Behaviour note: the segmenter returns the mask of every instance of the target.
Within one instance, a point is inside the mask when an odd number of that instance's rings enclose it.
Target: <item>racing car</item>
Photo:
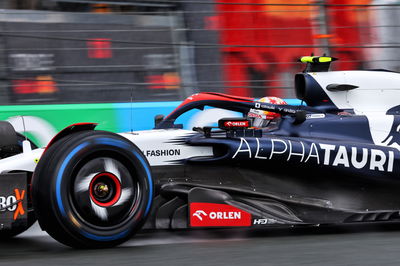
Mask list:
[[[37,219],[41,228],[61,243],[76,248],[98,248],[115,246],[131,238],[137,230],[154,229],[186,229],[232,227],[249,228],[400,221],[399,177],[400,121],[399,110],[400,74],[384,70],[356,71],[329,71],[329,65],[335,58],[311,56],[300,59],[307,64],[305,71],[295,75],[295,92],[302,105],[289,105],[272,97],[257,99],[214,93],[199,93],[189,97],[167,116],[156,116],[154,130],[114,133],[95,130],[96,124],[90,123],[75,124],[59,132],[45,148],[32,148],[28,140],[18,140],[13,130],[6,123],[0,124],[2,153],[12,146],[20,148],[0,159],[0,236],[5,237],[15,235],[25,230]],[[216,120],[214,124],[186,130],[176,121],[193,110],[202,110],[209,107],[231,110],[237,115]]]

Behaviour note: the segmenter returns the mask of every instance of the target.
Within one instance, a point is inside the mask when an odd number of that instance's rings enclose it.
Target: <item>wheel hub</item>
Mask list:
[[[108,172],[104,172],[96,175],[92,180],[90,184],[90,196],[93,202],[102,207],[107,207],[111,206],[117,202],[120,197],[121,193],[121,184],[118,178],[113,174]]]
[[[94,186],[94,195],[98,198],[103,198],[107,197],[110,193],[109,194],[110,190],[108,186],[108,185],[102,182],[98,183]]]
[[[127,167],[117,160],[109,157],[99,157],[86,162],[77,173],[71,195],[71,199],[74,204],[74,208],[82,220],[93,226],[112,226],[117,224],[126,219],[134,214],[138,203],[138,199],[140,195],[139,190],[139,184]]]

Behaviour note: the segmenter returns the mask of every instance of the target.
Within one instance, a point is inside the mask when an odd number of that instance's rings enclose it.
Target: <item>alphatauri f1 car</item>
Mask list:
[[[29,141],[19,138],[6,122],[1,125],[0,196],[0,236],[7,237],[18,234],[30,226],[37,218],[41,228],[57,240],[69,246],[81,248],[110,247],[124,242],[140,229],[172,229],[222,227],[263,227],[399,221],[400,217],[400,151],[400,74],[384,70],[368,71],[328,71],[331,57],[305,57],[301,60],[307,63],[306,71],[295,75],[295,89],[297,97],[305,103],[298,106],[267,103],[250,98],[214,93],[201,93],[190,96],[167,117],[156,117],[154,130],[118,134],[94,130],[97,125],[90,123],[75,124],[63,130],[44,148],[32,149]],[[205,107],[220,108],[237,112],[243,116],[221,118],[215,122],[219,125],[201,127],[185,130],[176,122],[178,118],[192,110]],[[252,118],[247,115],[252,109],[281,115],[265,127],[254,127]]]

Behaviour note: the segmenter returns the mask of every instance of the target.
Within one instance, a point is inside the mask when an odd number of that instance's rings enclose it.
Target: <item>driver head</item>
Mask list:
[[[280,114],[268,111],[264,111],[255,109],[250,109],[250,110],[247,116],[252,120],[252,126],[255,127],[260,128],[267,127],[270,123],[273,120],[280,117]],[[261,102],[280,105],[287,104],[285,101],[280,98],[276,97],[264,97],[260,99],[257,101]]]

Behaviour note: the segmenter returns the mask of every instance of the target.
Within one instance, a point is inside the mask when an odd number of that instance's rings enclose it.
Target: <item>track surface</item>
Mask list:
[[[0,265],[130,265],[183,265],[187,266],[196,265],[377,265],[400,264],[400,224],[377,225],[318,228],[286,229],[271,229],[259,231],[222,230],[185,232],[167,232],[145,233],[139,234],[130,241],[117,248],[102,250],[73,250],[56,242],[46,234],[40,231],[37,225],[18,237],[5,243],[0,243]]]

